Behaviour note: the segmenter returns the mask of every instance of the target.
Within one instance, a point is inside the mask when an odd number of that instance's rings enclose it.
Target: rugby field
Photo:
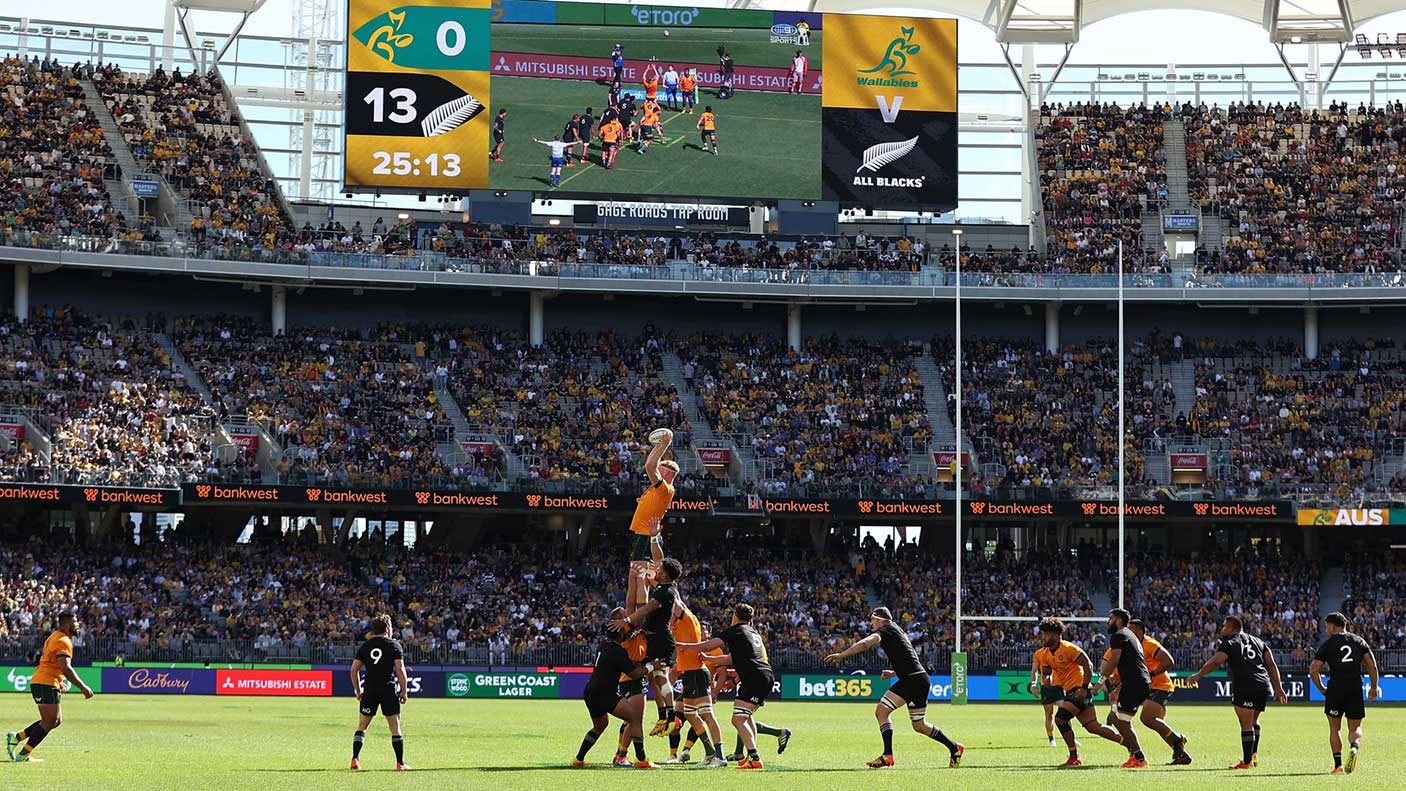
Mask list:
[[[1330,777],[1325,720],[1317,706],[1274,707],[1266,714],[1260,769],[1234,773],[1223,768],[1238,757],[1238,731],[1230,708],[1222,705],[1172,706],[1172,724],[1189,734],[1193,766],[1168,768],[1169,749],[1153,736],[1146,739],[1152,767],[1134,772],[1118,769],[1126,754],[1117,746],[1084,736],[1084,769],[1056,770],[1065,750],[1045,746],[1040,708],[1030,705],[932,706],[929,717],[968,746],[963,768],[947,770],[945,749],[901,726],[895,736],[897,767],[874,772],[861,765],[879,752],[880,740],[869,703],[775,703],[764,707],[762,720],[796,733],[785,755],[776,756],[774,739],[763,737],[764,773],[677,767],[648,772],[607,768],[612,752],[608,737],[590,754],[591,769],[566,768],[589,724],[580,701],[412,700],[404,712],[409,773],[396,773],[384,720],[369,729],[359,774],[347,770],[356,711],[352,700],[100,695],[91,701],[65,695],[64,724],[37,751],[45,763],[0,765],[0,789],[85,790],[214,789],[461,789],[583,791],[672,787],[730,791],[737,789],[818,789],[1011,791],[1015,789],[1236,789],[1403,788],[1397,756],[1406,754],[1405,711],[1377,706],[1370,708],[1362,759],[1354,776]],[[35,709],[27,695],[0,695],[0,724],[13,731],[35,719]],[[668,757],[664,739],[647,739],[652,760]]]

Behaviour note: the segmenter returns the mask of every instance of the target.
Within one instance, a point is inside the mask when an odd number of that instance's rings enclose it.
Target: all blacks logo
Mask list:
[[[799,29],[794,25],[782,23],[771,26],[770,43],[779,43],[799,45]]]

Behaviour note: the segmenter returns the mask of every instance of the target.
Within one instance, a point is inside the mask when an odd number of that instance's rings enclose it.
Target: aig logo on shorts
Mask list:
[[[469,675],[462,673],[451,673],[447,679],[447,692],[450,697],[468,697],[470,689]]]

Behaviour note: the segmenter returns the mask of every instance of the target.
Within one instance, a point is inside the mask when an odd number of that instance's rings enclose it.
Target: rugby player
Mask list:
[[[682,565],[676,559],[666,558],[661,561],[656,576],[656,585],[649,592],[649,599],[630,614],[611,623],[617,631],[624,631],[636,625],[643,625],[647,647],[645,661],[649,671],[647,678],[654,695],[658,713],[658,720],[650,732],[650,736],[659,736],[670,730],[674,719],[674,702],[673,689],[668,678],[668,671],[675,663],[677,647],[670,622],[678,597],[676,583],[683,575]],[[656,543],[652,552],[663,552]]]
[[[353,739],[353,753],[350,768],[356,770],[360,768],[359,755],[365,739],[365,732],[379,710],[386,718],[396,760],[396,772],[410,769],[404,762],[404,741],[400,726],[401,706],[408,702],[408,678],[403,659],[404,653],[400,643],[391,637],[392,625],[390,615],[381,614],[371,621],[368,638],[358,650],[350,668],[353,689],[359,705],[359,723]],[[365,670],[365,685],[361,680]]]
[[[578,141],[581,148],[580,152],[577,156],[578,161],[584,164],[587,160],[590,144],[593,139],[596,121],[592,107],[587,107],[579,117],[578,128]]]
[[[584,768],[586,755],[607,728],[609,715],[622,720],[620,744],[613,762],[616,766],[654,768],[646,757],[641,727],[643,703],[643,685],[640,681],[646,672],[626,646],[634,640],[640,653],[644,650],[643,642],[635,633],[627,633],[622,639],[607,628],[602,637],[590,677],[585,688],[584,697],[592,723],[571,766]],[[632,742],[634,746],[637,761],[632,765],[626,758],[626,745]],[[612,622],[624,609],[617,607],[609,616]]]
[[[1151,681],[1140,641],[1128,627],[1131,616],[1125,609],[1115,608],[1109,613],[1108,630],[1110,637],[1108,653],[1103,661],[1100,673],[1103,678],[1107,678],[1116,672],[1120,680],[1117,703],[1112,704],[1115,727],[1122,738],[1123,745],[1129,750],[1130,756],[1121,768],[1145,768],[1147,764],[1131,721],[1151,692]]]
[[[1324,711],[1329,720],[1330,741],[1334,762],[1333,774],[1352,773],[1356,768],[1365,713],[1362,679],[1363,665],[1367,670],[1370,684],[1367,697],[1376,701],[1380,695],[1378,666],[1371,648],[1364,639],[1348,630],[1348,621],[1342,613],[1334,612],[1323,618],[1328,638],[1318,650],[1310,666],[1310,675],[1315,686],[1325,697]],[[1350,750],[1345,767],[1343,762],[1341,730],[1344,717],[1348,725]],[[1325,668],[1330,674],[1328,684],[1324,684],[1321,677]]]
[[[608,120],[603,119],[599,129],[599,136],[602,142],[602,162],[605,169],[612,169],[616,154],[623,132],[623,128],[618,119],[614,116],[612,111]],[[635,596],[631,595],[627,597],[627,605],[633,608]],[[633,591],[635,583],[631,582],[629,587]]]
[[[561,174],[565,161],[566,154],[571,144],[562,140],[560,134],[549,141],[534,138],[534,142],[547,146],[550,150],[550,173],[549,186],[558,188],[561,184]]]
[[[680,736],[676,731],[670,734],[671,758],[664,763],[689,763],[692,745],[701,737],[708,757],[703,766],[710,768],[724,767],[728,764],[723,755],[721,731],[714,714],[710,672],[703,663],[700,652],[695,649],[679,648],[676,665],[682,681],[682,713],[690,728],[681,758],[675,754]],[[672,627],[676,642],[680,644],[701,642],[705,637],[703,628],[696,615],[680,602],[677,606]]]
[[[884,671],[883,678],[898,678],[876,706],[875,712],[883,742],[883,754],[866,764],[871,768],[885,768],[894,766],[893,731],[890,714],[903,706],[907,706],[913,731],[937,741],[949,750],[949,768],[958,768],[964,752],[964,746],[951,740],[938,727],[927,722],[925,717],[931,684],[928,673],[904,631],[895,623],[888,608],[880,607],[872,611],[869,618],[873,633],[840,652],[828,654],[824,661],[838,664],[846,658],[865,652],[877,645],[889,661],[891,669]]]
[[[693,114],[696,104],[697,84],[698,82],[695,69],[686,69],[680,77],[680,81],[679,85],[686,114]]]
[[[63,612],[58,617],[55,630],[45,639],[40,660],[30,680],[31,696],[38,708],[40,718],[21,731],[7,733],[7,753],[15,762],[42,762],[43,758],[36,758],[31,755],[49,733],[61,725],[61,683],[66,679],[81,691],[85,699],[92,699],[94,691],[78,676],[71,663],[74,654],[73,639],[81,630],[73,612]]]
[[[505,120],[507,112],[506,108],[502,108],[498,113],[493,122],[492,129],[492,133],[494,146],[489,155],[491,160],[497,162],[503,162],[501,154],[505,141]]]
[[[1224,618],[1217,651],[1198,672],[1187,679],[1189,684],[1198,685],[1201,679],[1224,664],[1229,664],[1232,682],[1232,701],[1241,731],[1242,760],[1228,768],[1240,770],[1258,767],[1258,747],[1261,735],[1260,717],[1271,694],[1282,704],[1287,704],[1288,699],[1282,687],[1280,674],[1271,649],[1259,638],[1244,632],[1243,620],[1238,616],[1231,615]]]
[[[702,150],[708,153],[710,142],[712,155],[718,155],[718,148],[716,130],[716,117],[710,105],[705,107],[704,111],[700,116],[696,126],[700,131]]]
[[[757,734],[753,721],[754,712],[763,706],[771,692],[775,679],[762,639],[752,626],[755,611],[751,605],[740,603],[734,606],[732,624],[716,636],[698,643],[680,646],[702,651],[701,659],[711,668],[732,667],[737,673],[739,681],[733,706],[732,723],[740,735],[746,754],[737,762],[737,768],[747,770],[762,770],[764,766],[758,755],[756,742]],[[712,655],[705,652],[717,647],[726,647],[727,653],[720,656]]]
[[[1063,766],[1072,767],[1083,765],[1078,753],[1079,744],[1075,739],[1070,721],[1076,718],[1087,732],[1120,744],[1123,737],[1113,728],[1099,723],[1092,697],[1091,687],[1093,667],[1086,653],[1073,643],[1062,639],[1066,626],[1058,617],[1046,617],[1039,624],[1041,647],[1036,653],[1035,663],[1050,666],[1052,682],[1063,691],[1055,716],[1056,726],[1069,749],[1069,756]]]
[[[565,155],[566,167],[572,168],[577,166],[572,160],[572,153],[576,146],[581,141],[580,134],[581,119],[579,114],[572,116],[572,119],[565,125],[560,139],[567,144],[565,151]]]
[[[658,131],[662,141],[661,110],[659,104],[652,100],[646,100],[643,106],[643,110],[639,132],[639,142],[636,149],[639,154],[643,155],[653,140]]]
[[[637,606],[647,600],[648,594],[644,579],[648,564],[654,557],[652,547],[658,545],[662,560],[662,520],[666,514],[675,494],[673,483],[679,472],[678,463],[665,458],[672,444],[673,432],[667,429],[664,438],[652,447],[644,462],[644,469],[650,483],[649,487],[638,499],[630,527],[632,538],[626,607],[628,613],[633,613]],[[621,124],[617,119],[602,124],[601,133],[608,155],[607,168],[613,164],[620,136]],[[663,612],[666,618],[672,611],[671,607]]]
[[[1175,732],[1165,721],[1166,705],[1173,693],[1174,687],[1167,672],[1175,667],[1175,660],[1159,641],[1147,635],[1144,622],[1139,619],[1132,619],[1128,626],[1141,643],[1151,679],[1151,690],[1140,715],[1142,724],[1157,733],[1173,750],[1171,765],[1188,765],[1193,761],[1185,749],[1188,740],[1185,735]],[[1118,696],[1118,673],[1105,677],[1100,683],[1108,690],[1110,704],[1116,703]],[[1104,653],[1104,661],[1108,660],[1112,649]],[[1110,711],[1110,725],[1113,716]]]
[[[646,67],[642,75],[641,82],[644,89],[646,102],[657,102],[660,78],[660,74],[656,64],[651,61]]]

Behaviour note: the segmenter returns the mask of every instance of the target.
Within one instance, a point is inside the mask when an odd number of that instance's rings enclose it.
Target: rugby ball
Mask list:
[[[665,37],[669,37],[671,33],[667,30],[663,30],[663,34]]]
[[[672,430],[665,428],[659,428],[650,432],[648,436],[648,440],[651,445],[659,445],[667,439],[671,439],[673,434]]]

